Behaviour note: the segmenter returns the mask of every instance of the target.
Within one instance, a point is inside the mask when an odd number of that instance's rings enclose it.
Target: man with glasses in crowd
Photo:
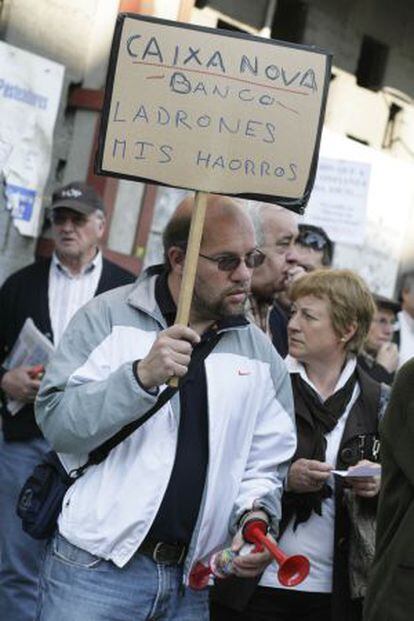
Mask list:
[[[296,242],[296,250],[298,257],[298,266],[303,272],[308,273],[317,269],[324,268],[328,268],[332,266],[334,248],[334,244],[322,227],[306,224],[299,224],[299,233]]]
[[[287,327],[290,311],[289,286],[294,280],[304,274],[323,267],[328,268],[332,265],[334,245],[324,230],[317,226],[306,224],[299,224],[298,233],[294,239],[294,248],[290,252],[287,275],[284,281],[284,286],[276,295],[269,317],[269,325],[273,338],[273,342],[282,357],[286,357],[288,351],[287,334]]]
[[[209,195],[188,326],[174,324],[182,278],[194,199],[184,199],[164,231],[165,265],[149,267],[132,286],[98,297],[79,313],[64,336],[43,381],[36,405],[36,419],[55,450],[63,453],[67,467],[86,461],[84,456],[129,423],[139,420],[155,403],[171,376],[180,378],[179,391],[155,415],[114,448],[102,463],[87,470],[70,488],[64,500],[56,534],[47,551],[41,583],[38,621],[74,621],[79,619],[208,621],[208,591],[187,589],[189,577],[199,561],[207,564],[213,552],[232,544],[235,551],[244,543],[238,528],[251,515],[261,515],[277,533],[283,481],[296,444],[290,383],[286,368],[264,334],[243,316],[253,271],[263,263],[263,255],[257,248],[252,224],[242,207],[228,197]],[[267,551],[235,557],[233,573],[246,578],[258,574],[270,561]],[[213,338],[214,347],[204,362],[195,363],[195,356]]]
[[[55,249],[51,260],[38,261],[18,271],[8,278],[0,289],[0,365],[4,362],[17,340],[22,327],[27,318],[31,318],[40,332],[57,346],[67,325],[75,312],[95,295],[118,286],[128,284],[136,280],[133,275],[104,258],[98,246],[105,229],[104,203],[93,188],[79,182],[73,182],[57,190],[53,195],[50,213]],[[0,618],[9,621],[34,621],[39,564],[44,542],[37,542],[23,532],[16,511],[17,498],[22,485],[48,448],[34,419],[33,404],[41,382],[26,365],[10,369],[0,366],[0,386],[2,426],[0,447]],[[6,406],[9,399],[25,403],[13,417]]]
[[[290,270],[295,269],[297,258],[295,242],[298,234],[298,228],[295,214],[281,206],[264,203],[248,203],[248,212],[254,226],[257,244],[266,257],[262,264],[255,269],[252,277],[250,301],[250,313],[256,324],[269,336],[278,352],[284,357],[287,352],[287,340],[286,323],[283,315],[279,317],[278,310],[274,306],[275,296],[286,288]]]
[[[397,370],[399,353],[397,344],[393,342],[399,308],[399,304],[392,300],[377,294],[373,294],[376,310],[364,347],[358,358],[358,362],[367,373],[377,381],[390,385],[393,383],[396,370]]]

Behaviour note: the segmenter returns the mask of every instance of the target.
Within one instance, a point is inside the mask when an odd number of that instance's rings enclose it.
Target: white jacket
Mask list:
[[[280,498],[288,464],[295,450],[296,441],[290,380],[283,362],[267,339],[255,326],[250,324],[227,330],[205,362],[207,384],[209,428],[209,463],[200,511],[186,559],[185,577],[192,565],[228,543],[241,515],[250,508],[263,507],[272,516],[274,529],[280,516]],[[69,469],[84,463],[88,452],[112,436],[123,426],[139,418],[155,403],[156,397],[141,388],[134,377],[132,363],[146,355],[160,330],[166,327],[155,300],[154,292],[155,276],[144,273],[135,284],[113,290],[96,298],[77,313],[65,334],[43,380],[36,404],[36,419],[44,434]],[[147,422],[113,450],[102,464],[90,468],[66,493],[58,529],[71,543],[97,556],[112,560],[119,568],[126,564],[144,539],[159,509],[174,464],[179,418],[179,398],[177,394]]]

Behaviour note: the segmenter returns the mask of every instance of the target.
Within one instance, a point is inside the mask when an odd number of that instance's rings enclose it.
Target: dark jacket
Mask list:
[[[391,373],[380,364],[371,356],[367,353],[363,351],[358,356],[358,363],[366,373],[377,382],[384,383],[390,386],[392,385],[394,379],[395,373]]]
[[[376,550],[376,554],[371,574],[371,578],[365,602],[364,621],[411,621],[414,616],[414,358],[405,364],[397,374],[393,387],[389,405],[380,427],[380,433],[382,445],[382,482],[378,508]]]
[[[26,319],[30,316],[39,330],[53,342],[52,328],[49,313],[48,287],[50,259],[36,262],[12,274],[4,283],[0,290],[0,365],[11,350]],[[6,441],[25,441],[42,435],[35,422],[32,404],[27,404],[13,418],[7,411],[3,394],[3,405],[1,409],[3,434]],[[134,282],[136,276],[104,258],[102,272],[95,295],[116,287]],[[0,366],[0,380],[5,371]]]
[[[288,335],[287,331],[288,319],[288,313],[275,301],[273,304],[269,314],[269,328],[272,338],[272,343],[283,359],[288,355]]]
[[[348,417],[341,441],[336,465],[336,469],[345,469],[363,459],[373,459],[372,451],[373,440],[377,439],[378,418],[382,403],[383,392],[380,384],[374,381],[361,369],[357,367],[358,379],[361,392]],[[335,525],[332,612],[332,621],[353,621],[359,618],[359,607],[351,600],[349,592],[348,557],[349,530],[350,526],[348,515],[343,506],[343,492],[342,479],[337,477],[335,489]],[[253,594],[260,578],[253,580],[231,578],[223,581],[217,581],[211,595],[212,600],[232,609],[240,611],[244,610]],[[367,509],[375,512],[377,503],[367,500]],[[306,412],[295,411],[296,416],[309,416]],[[364,446],[361,445],[364,437]]]

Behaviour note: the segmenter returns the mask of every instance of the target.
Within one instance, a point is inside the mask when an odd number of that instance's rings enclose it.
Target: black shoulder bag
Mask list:
[[[89,466],[98,464],[105,460],[110,451],[146,422],[150,418],[176,393],[185,382],[185,377],[178,387],[167,387],[159,396],[153,407],[137,420],[125,426],[113,436],[90,453],[87,462],[80,467],[67,473],[55,451],[48,452],[43,459],[34,469],[32,473],[23,486],[19,496],[16,511],[22,522],[22,527],[25,532],[35,539],[45,539],[50,537],[56,529],[58,517],[61,511],[63,499],[68,489],[85,471]],[[216,333],[194,351],[189,368],[202,363],[220,339],[221,334]]]

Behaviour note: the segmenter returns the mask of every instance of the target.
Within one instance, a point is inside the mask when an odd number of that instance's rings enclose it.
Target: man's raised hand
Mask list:
[[[150,389],[166,383],[172,377],[182,378],[187,372],[191,357],[193,346],[200,342],[200,336],[191,328],[177,324],[170,327],[160,333],[151,348],[147,356],[138,362],[137,369],[137,374],[140,382],[145,388]]]

